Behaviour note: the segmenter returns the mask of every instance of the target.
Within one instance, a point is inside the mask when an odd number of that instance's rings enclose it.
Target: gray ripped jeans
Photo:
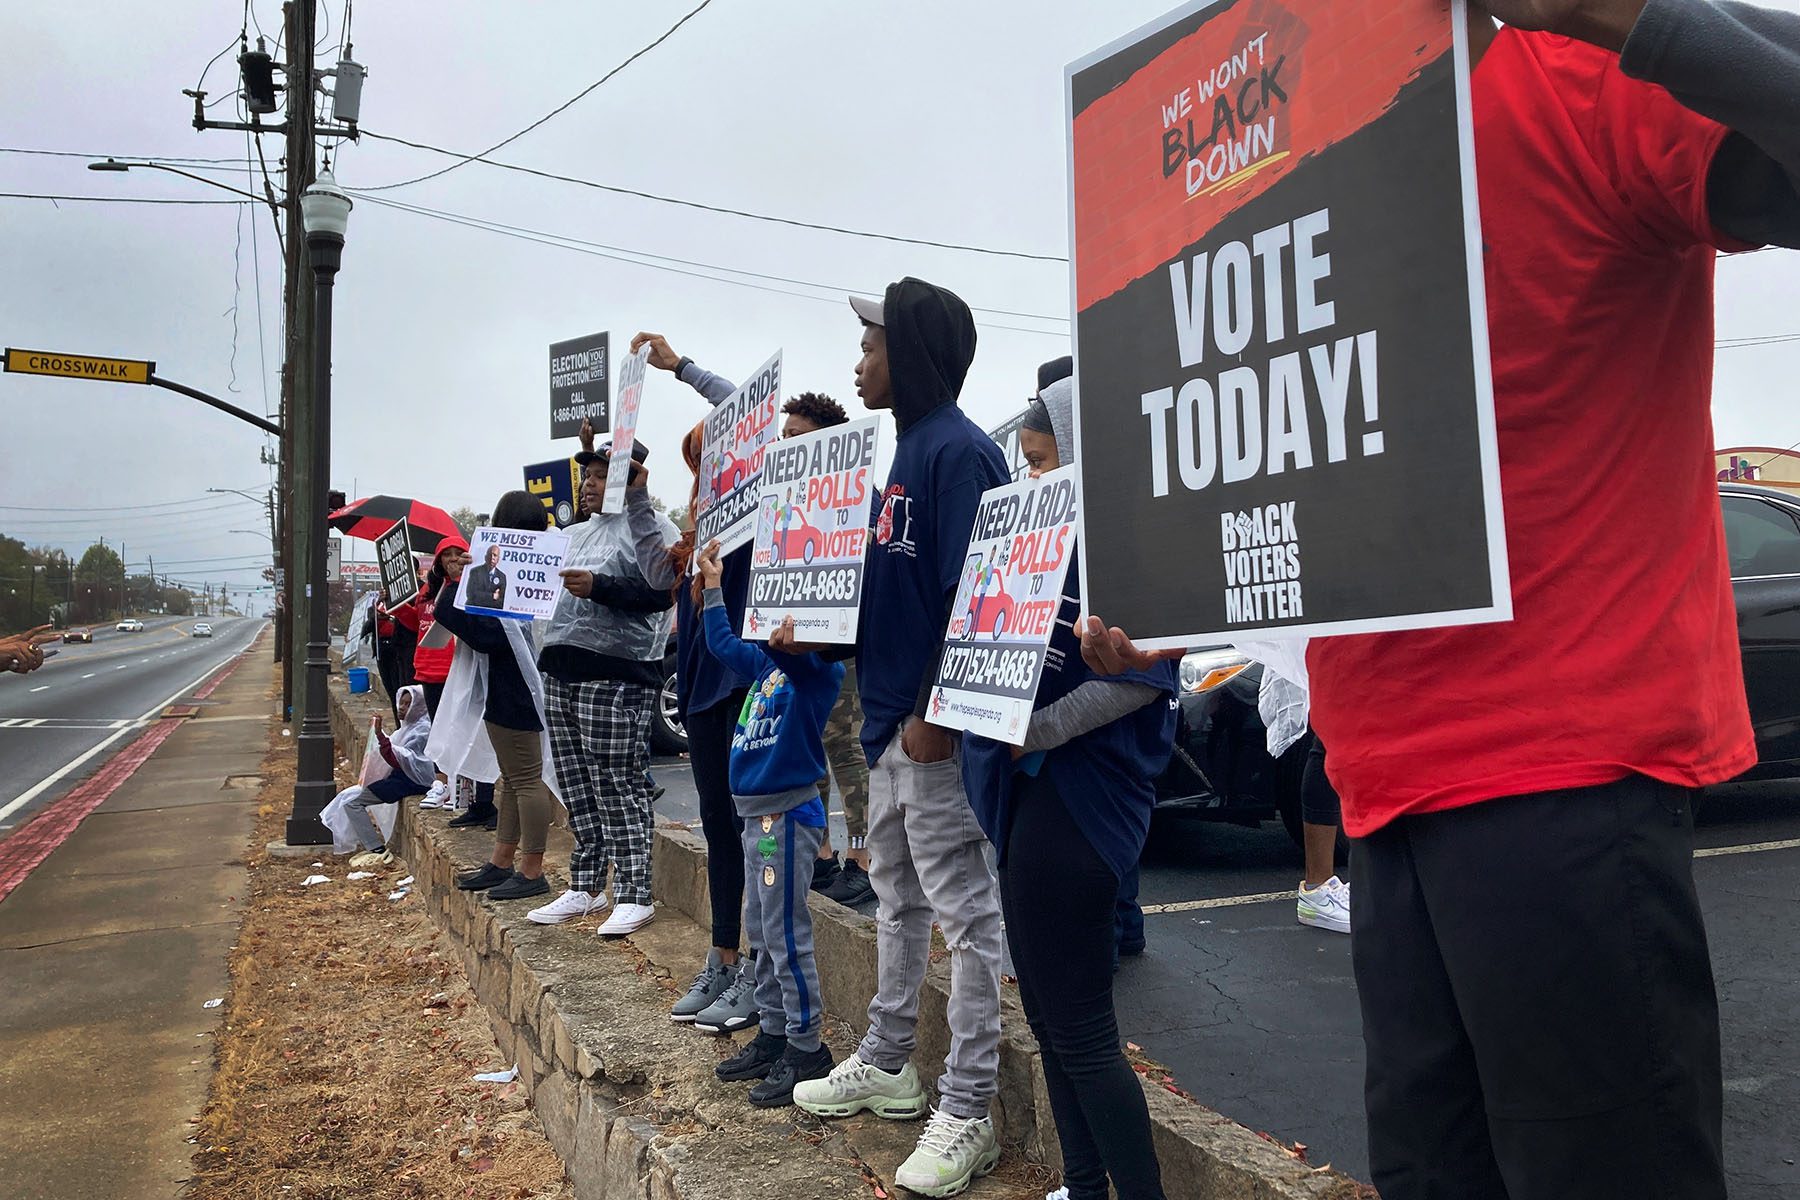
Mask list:
[[[933,920],[940,926],[951,954],[950,1051],[938,1088],[943,1109],[962,1119],[986,1116],[997,1085],[1002,924],[997,884],[985,853],[986,842],[965,796],[959,753],[940,763],[918,765],[906,757],[897,734],[871,771],[868,835],[872,884],[878,900],[878,989],[869,1009],[870,1027],[857,1052],[864,1060],[884,1070],[898,1071],[915,1049],[919,996],[929,959]]]

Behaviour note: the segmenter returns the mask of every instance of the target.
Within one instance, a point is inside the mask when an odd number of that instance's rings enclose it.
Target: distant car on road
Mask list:
[[[63,643],[68,644],[73,643],[92,644],[94,640],[92,628],[83,627],[66,629],[63,633],[61,639]]]
[[[116,631],[123,632],[142,632],[146,627],[141,620],[133,618],[127,618],[118,622],[115,627]]]
[[[205,622],[199,622],[192,625],[191,636],[197,638],[209,638],[213,636],[213,631],[211,625]]]

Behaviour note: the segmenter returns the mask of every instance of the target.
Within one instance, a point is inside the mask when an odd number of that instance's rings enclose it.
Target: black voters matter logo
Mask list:
[[[1245,511],[1220,513],[1221,537],[1226,586],[1224,598],[1227,622],[1237,624],[1297,619],[1304,615],[1301,582],[1301,559],[1295,502],[1289,501]]]
[[[1343,462],[1354,444],[1366,458],[1381,454],[1377,334],[1374,330],[1333,337],[1337,305],[1322,293],[1331,273],[1331,256],[1321,243],[1330,230],[1329,208],[1257,232],[1247,241],[1231,241],[1169,266],[1175,334],[1182,368],[1240,360],[1254,341],[1269,345],[1291,337],[1325,334],[1306,348],[1271,357],[1260,365],[1229,365],[1212,378],[1199,374],[1180,384],[1142,393],[1141,410],[1148,423],[1152,495],[1166,496],[1176,480],[1189,491],[1315,467],[1313,412],[1323,420],[1327,463]],[[1352,418],[1362,422],[1354,443],[1349,433]],[[1258,290],[1252,272],[1264,281]]]

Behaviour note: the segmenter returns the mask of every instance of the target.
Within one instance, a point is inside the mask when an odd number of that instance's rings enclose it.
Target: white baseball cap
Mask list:
[[[884,304],[883,299],[875,299],[851,294],[848,301],[856,314],[863,322],[880,327],[885,327]]]

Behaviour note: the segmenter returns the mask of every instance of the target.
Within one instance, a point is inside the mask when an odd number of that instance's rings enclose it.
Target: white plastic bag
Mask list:
[[[394,769],[381,754],[377,732],[380,727],[380,717],[371,718],[370,730],[359,779],[361,785],[368,786],[391,775]]]
[[[1305,657],[1308,639],[1287,639],[1237,643],[1237,649],[1264,665],[1258,700],[1259,713],[1265,724],[1268,754],[1278,759],[1307,733],[1309,726],[1309,691]]]

